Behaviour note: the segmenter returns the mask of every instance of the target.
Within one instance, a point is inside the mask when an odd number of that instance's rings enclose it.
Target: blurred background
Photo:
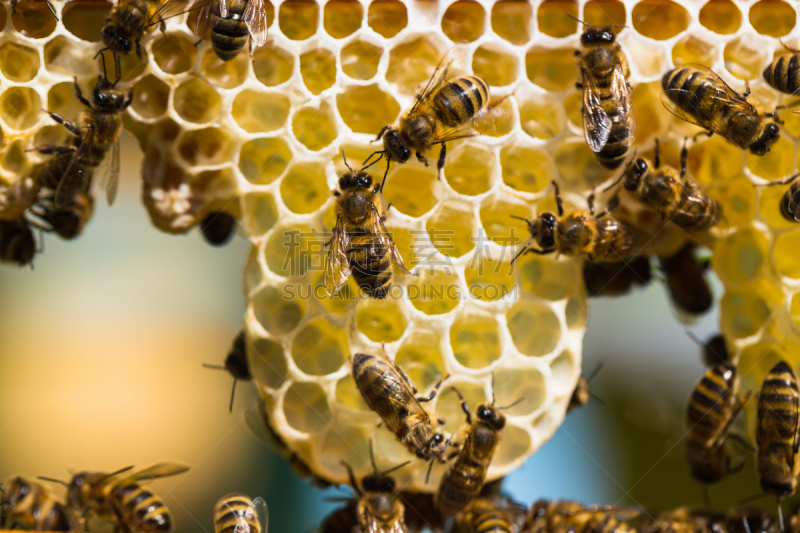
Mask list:
[[[69,243],[47,236],[44,253],[35,257],[35,270],[0,266],[0,478],[43,475],[63,479],[78,470],[111,471],[134,464],[138,470],[162,461],[178,461],[192,466],[187,474],[151,482],[173,512],[176,532],[212,531],[212,508],[218,497],[234,491],[263,496],[270,506],[270,531],[309,532],[338,504],[324,499],[349,495],[349,491],[320,491],[298,478],[278,454],[259,443],[246,428],[244,414],[258,398],[250,383],[239,383],[232,415],[228,411],[231,380],[227,373],[202,368],[202,362],[221,364],[242,324],[245,302],[241,287],[241,271],[249,244],[241,234],[223,249],[211,248],[197,230],[183,236],[165,235],[152,226],[140,198],[140,155],[132,135],[124,132],[120,191],[113,209],[98,198],[95,215],[80,239]],[[528,504],[540,498],[571,498],[586,503],[629,503],[657,509],[702,504],[700,487],[691,480],[683,457],[684,409],[689,392],[703,371],[697,347],[674,315],[662,284],[657,282],[620,299],[592,299],[584,352],[584,375],[588,375],[601,361],[605,365],[592,383],[592,391],[606,403],[592,402],[572,414],[553,438],[504,484],[514,498]],[[759,491],[751,456],[744,471],[711,488],[711,502],[721,510]],[[718,317],[714,311],[691,327],[702,339],[716,332]],[[61,497],[64,489],[54,484],[53,491]]]

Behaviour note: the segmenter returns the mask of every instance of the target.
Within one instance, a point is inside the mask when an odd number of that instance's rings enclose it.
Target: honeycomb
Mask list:
[[[507,475],[549,439],[563,420],[568,400],[581,372],[581,345],[588,315],[580,258],[525,255],[511,268],[509,260],[528,236],[525,224],[508,215],[530,218],[554,205],[550,181],[558,181],[568,209],[585,209],[587,196],[612,182],[617,175],[600,166],[583,139],[575,56],[581,26],[567,14],[594,24],[615,24],[629,62],[638,132],[633,148],[650,158],[656,138],[661,140],[664,162],[677,167],[680,145],[699,129],[673,118],[661,105],[661,75],[674,66],[695,62],[708,65],[741,92],[749,80],[754,102],[768,112],[786,100],[763,82],[761,72],[776,54],[786,53],[777,40],[798,47],[795,6],[782,0],[679,2],[664,0],[517,1],[284,0],[268,3],[269,39],[265,45],[225,63],[216,57],[207,38],[196,46],[197,12],[167,20],[166,34],[155,31],[143,39],[144,57],[123,56],[121,88],[134,87],[134,100],[123,120],[144,151],[142,198],[156,227],[169,233],[186,233],[213,211],[226,211],[239,218],[252,245],[243,273],[250,364],[274,428],[290,449],[320,476],[345,483],[341,459],[351,464],[359,477],[368,472],[368,443],[373,439],[379,465],[406,461],[410,455],[367,409],[349,373],[348,356],[354,352],[388,353],[424,392],[447,373],[472,407],[492,397],[492,375],[500,405],[523,399],[507,412],[508,422],[487,479]],[[800,364],[800,267],[794,247],[800,245],[800,229],[780,217],[778,205],[785,187],[753,187],[792,173],[800,135],[800,117],[784,109],[782,138],[764,158],[744,153],[718,137],[689,142],[689,173],[724,207],[724,221],[710,233],[691,236],[713,251],[712,265],[725,286],[719,323],[748,385],[757,391],[764,374],[780,357]],[[390,168],[386,182],[387,226],[414,276],[397,274],[389,299],[378,301],[361,298],[352,279],[339,294],[329,298],[322,288],[323,245],[336,221],[331,191],[345,168],[342,149],[354,167],[377,148],[371,142],[383,125],[393,124],[447,52],[458,58],[462,70],[480,75],[490,84],[493,97],[510,96],[483,135],[450,143],[443,178],[416,160]],[[67,134],[40,109],[44,108],[72,119],[81,110],[71,85],[76,75],[86,94],[99,70],[100,28],[111,3],[91,0],[54,1],[58,22],[41,1],[20,2],[13,17],[8,2],[0,3],[0,219],[17,219],[39,192],[30,171],[43,157],[28,150],[37,144],[62,142]],[[395,474],[404,489],[431,492],[444,470],[435,466],[430,483],[425,484],[425,465],[416,461]],[[454,433],[464,424],[454,393],[446,388],[428,405]],[[679,249],[689,236],[671,226],[657,225],[650,253],[666,255]],[[372,179],[379,180],[385,167],[376,165]],[[646,225],[647,210],[633,215]]]

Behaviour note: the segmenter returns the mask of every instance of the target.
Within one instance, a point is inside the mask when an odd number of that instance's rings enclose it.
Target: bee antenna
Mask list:
[[[566,14],[566,16],[584,25],[588,27],[591,26],[582,20],[570,14]]]
[[[105,480],[125,472],[130,470],[134,468],[134,465],[131,465],[118,470],[109,474],[105,475],[102,479]]]
[[[104,54],[100,54],[101,59],[102,63],[103,71],[103,77],[107,82],[108,80],[106,69],[105,57]]]
[[[532,224],[531,220],[527,219],[526,218],[514,215],[509,215],[511,218],[523,221],[530,225]]]
[[[433,465],[435,460],[433,459],[431,459],[426,475],[426,485],[429,481],[429,480]]]
[[[95,59],[105,51],[109,49],[110,48],[106,47],[98,51],[93,58],[94,59]]]
[[[227,370],[224,366],[211,364],[203,363],[203,367],[205,368],[221,370]]]
[[[229,408],[229,412],[233,413],[232,412],[233,405],[234,401],[236,386],[237,382],[237,378],[234,378],[232,387],[231,398]]]
[[[116,84],[120,81],[121,77],[121,60],[119,56],[118,56],[116,52],[113,52],[113,55],[115,63],[115,72],[116,78],[112,86],[116,86]]]
[[[604,366],[604,362],[600,362],[597,366],[587,378],[586,378],[589,383],[600,371]]]
[[[375,461],[374,456],[373,444],[373,440],[374,439],[370,438],[369,445],[370,459],[373,470],[376,474],[379,474]]]
[[[370,155],[362,164],[361,172],[362,171],[363,171],[381,160],[383,156],[385,151],[377,151],[370,154]],[[372,158],[375,154],[379,154],[379,156],[376,160],[371,162],[367,164]]]
[[[751,496],[743,499],[738,502],[738,505],[742,505],[768,496],[768,494],[764,493],[758,493],[756,494]]]
[[[342,460],[339,462],[346,468],[351,485],[354,491],[358,496],[364,495],[361,489],[358,485],[355,478],[352,468],[346,461]]]
[[[411,460],[408,460],[404,462],[389,469],[382,472],[378,472],[381,476],[385,476],[411,463]]]
[[[492,372],[491,377],[492,397],[492,405],[495,405],[496,401],[495,388],[495,377],[494,372]]]
[[[508,405],[502,407],[498,407],[499,410],[506,410],[511,408],[522,402],[525,398],[524,397],[520,397],[519,399]]]
[[[62,480],[47,477],[43,476],[37,476],[37,479],[56,483],[60,484],[66,487],[68,486],[68,483]]]
[[[353,170],[349,165],[347,162],[344,150],[342,147],[341,152],[345,166],[352,172],[353,172]]]
[[[687,329],[686,332],[688,337],[699,346],[703,347],[706,343],[693,331]]]

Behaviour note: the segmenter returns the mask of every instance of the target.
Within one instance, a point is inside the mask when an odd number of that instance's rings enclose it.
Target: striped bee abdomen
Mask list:
[[[247,5],[247,0],[228,0],[227,5],[228,12],[225,18],[220,17],[219,2],[215,0],[210,17],[212,47],[220,59],[226,61],[234,58],[244,46],[247,41],[249,31],[242,17]]]
[[[133,482],[128,483],[122,483],[113,489],[111,495],[112,506],[127,526],[132,529],[136,529],[148,533],[171,533],[173,526],[171,514],[161,498]]]
[[[465,123],[473,117],[488,104],[489,94],[488,84],[478,76],[464,76],[452,80],[439,91],[435,97],[434,104],[438,116],[447,127],[453,128]]]
[[[800,53],[793,53],[788,55],[783,55],[773,60],[771,64],[767,66],[763,72],[764,78],[768,84],[777,90],[788,94],[792,94],[800,88]]]
[[[780,361],[767,373],[759,395],[757,414],[756,440],[757,448],[757,463],[760,485],[765,492],[781,498],[793,494],[796,488],[798,464],[796,460],[796,436],[798,420],[798,406],[800,399],[796,378],[790,366],[784,361]]]
[[[778,434],[788,445],[793,445],[794,438],[798,417],[798,402],[800,396],[796,379],[792,370],[786,362],[781,361],[772,368],[766,376],[759,396],[758,413],[759,425],[770,423],[776,424],[772,427],[772,434]]]
[[[634,118],[632,107],[623,107],[615,100],[610,99],[606,102],[603,102],[607,114],[612,123],[608,139],[606,143],[599,152],[596,153],[596,157],[601,165],[609,169],[616,169],[624,162],[628,147],[626,143],[631,137],[631,128]]]
[[[369,296],[375,298],[385,298],[390,287],[393,276],[393,271],[387,247],[381,241],[379,236],[371,234],[363,234],[352,233],[350,242],[347,252],[352,274],[359,287]]]
[[[497,508],[496,510],[490,510],[474,515],[471,521],[472,533],[512,533],[515,529],[508,517],[506,512]]]
[[[246,524],[249,529],[249,533],[262,533],[258,515],[251,507],[253,501],[247,496],[240,493],[235,493],[223,497],[217,503],[214,508],[213,519],[215,533],[246,533],[242,526]]]
[[[689,429],[689,439],[710,442],[717,440],[732,416],[736,400],[735,389],[738,379],[735,370],[724,365],[715,365],[707,370],[697,384],[690,397],[687,410],[687,425]]]
[[[800,222],[800,182],[795,181],[786,191],[782,197],[780,205],[780,212],[785,219],[791,222]]]

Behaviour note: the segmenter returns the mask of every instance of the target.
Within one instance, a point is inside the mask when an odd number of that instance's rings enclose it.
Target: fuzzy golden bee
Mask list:
[[[424,89],[419,93],[413,106],[401,116],[398,127],[386,126],[380,130],[376,140],[383,140],[384,150],[373,152],[365,163],[376,162],[385,156],[387,160],[386,173],[392,160],[402,163],[409,161],[413,152],[418,160],[427,165],[427,159],[422,155],[437,144],[441,146],[437,167],[440,179],[445,162],[447,142],[476,135],[473,127],[478,119],[487,116],[503,99],[490,103],[489,84],[478,75],[458,76],[454,77],[449,74],[454,61],[446,57],[435,70]],[[372,162],[373,155],[380,156]]]
[[[363,170],[355,172],[348,166],[349,172],[345,172],[339,179],[338,190],[334,191],[337,219],[333,232],[329,250],[325,259],[323,281],[329,296],[337,293],[347,281],[351,273],[359,286],[368,296],[375,298],[385,298],[391,286],[394,273],[392,263],[396,264],[404,273],[411,274],[405,266],[401,254],[385,227],[381,197],[382,185],[373,184],[372,178]]]
[[[617,516],[629,511],[606,506],[586,507],[576,502],[563,500],[555,501],[540,500],[533,503],[527,515],[524,531],[528,533],[626,533],[634,530]]]
[[[213,513],[214,533],[268,533],[268,508],[266,502],[260,497],[252,499],[243,494],[233,493],[222,497],[215,505]]]
[[[609,169],[616,169],[622,164],[628,149],[633,142],[636,134],[636,122],[631,100],[630,87],[626,80],[629,75],[628,61],[616,40],[616,36],[611,27],[595,27],[579,21],[586,26],[580,38],[581,50],[575,52],[578,58],[581,80],[576,86],[583,91],[582,112],[584,134],[587,142],[600,164]]]
[[[770,86],[779,91],[790,95],[795,93],[800,87],[800,50],[792,48],[781,42],[781,45],[790,53],[776,57],[773,60],[763,71],[763,76],[765,80]]]
[[[136,530],[145,533],[171,533],[173,526],[171,513],[161,498],[141,486],[141,482],[177,475],[188,471],[188,467],[174,463],[159,463],[148,468],[119,478],[134,467],[127,467],[111,473],[89,472],[81,472],[73,476],[69,483],[52,478],[40,477],[40,479],[59,483],[67,486],[67,506],[84,520],[93,515],[100,519],[109,518],[114,520],[115,524],[125,532]]]
[[[730,436],[744,442],[742,438],[729,433],[729,429],[747,399],[739,398],[739,378],[734,368],[721,364],[708,368],[691,393],[688,404],[686,417],[687,433],[684,450],[693,478],[704,486],[721,481],[729,474],[737,472],[744,466],[744,457],[741,453],[737,464],[733,464],[726,442]]]
[[[28,222],[24,216],[17,219],[8,221],[4,220],[0,220],[0,261],[21,266],[32,265],[34,257],[37,251],[37,247],[34,235]]]
[[[56,207],[60,208],[72,203],[81,192],[90,187],[94,172],[104,160],[108,152],[111,151],[111,160],[107,170],[100,183],[101,188],[105,189],[109,205],[113,203],[117,190],[120,169],[119,150],[119,138],[122,128],[122,114],[132,102],[133,92],[131,87],[126,100],[124,93],[115,88],[116,82],[111,82],[103,75],[99,77],[92,94],[92,104],[83,96],[76,77],[74,81],[77,99],[91,110],[81,114],[76,125],[53,113],[49,113],[52,119],[61,124],[74,136],[72,143],[63,145],[44,145],[34,148],[40,153],[52,156],[38,174],[41,186],[55,190],[54,202]],[[119,70],[119,63],[114,59]]]
[[[670,298],[679,317],[686,322],[690,322],[697,316],[710,310],[713,304],[713,295],[706,273],[708,269],[708,261],[702,261],[697,257],[695,245],[689,242],[679,252],[669,258],[659,258],[661,269],[666,279],[666,285]]]
[[[622,261],[614,263],[606,262],[594,263],[590,261],[585,261],[583,267],[583,280],[589,297],[607,296],[607,297],[624,295],[630,292],[634,286],[646,286],[652,279],[650,258],[643,256],[638,256],[626,261]]]
[[[268,27],[267,4],[262,0],[205,0],[198,0],[198,4],[204,5],[200,9],[198,34],[203,36],[210,32],[212,47],[214,51],[221,60],[226,61],[235,58],[244,46],[249,34],[251,41],[251,46],[260,47],[267,41]]]
[[[247,351],[245,330],[241,330],[234,340],[231,349],[226,357],[224,366],[208,364],[202,364],[206,368],[227,371],[233,379],[233,383],[229,410],[232,412],[233,403],[235,395],[236,385],[237,381],[248,381],[252,380],[252,376],[247,358]]]
[[[783,521],[780,500],[795,493],[797,485],[797,477],[800,472],[800,461],[798,461],[798,451],[800,444],[798,437],[798,424],[800,413],[800,395],[794,372],[786,361],[780,361],[767,372],[758,397],[756,436],[756,461],[760,484],[763,492],[774,496],[778,499],[779,520],[783,531]]]
[[[39,483],[32,482],[20,477],[16,477],[4,484],[0,484],[0,516],[8,516],[11,522],[10,526],[16,526],[22,529],[37,531],[74,531],[78,529],[77,521],[71,514],[68,508],[60,503]],[[5,525],[1,520],[0,527]]]
[[[135,50],[138,57],[142,58],[141,38],[156,26],[160,27],[162,34],[166,29],[166,20],[185,11],[189,0],[118,0],[105,20],[104,25],[101,31],[102,40],[105,46],[98,54],[110,49],[114,54],[126,55]]]
[[[565,214],[557,183],[552,182],[559,216],[549,212],[543,212],[533,221],[511,215],[512,217],[526,222],[531,235],[530,239],[514,258],[512,264],[522,253],[535,253],[539,255],[557,253],[569,256],[586,255],[591,262],[617,262],[639,255],[637,230],[610,216],[604,211],[595,217],[593,204],[590,200],[590,213],[572,212]],[[539,248],[530,246],[535,240]]]
[[[208,214],[201,222],[200,226],[202,234],[206,242],[214,246],[222,246],[229,242],[236,230],[237,226],[236,217],[225,211],[215,211]]]
[[[458,395],[460,405],[466,417],[466,425],[462,433],[462,440],[459,451],[453,453],[454,461],[442,477],[435,499],[437,506],[443,514],[456,514],[469,509],[478,497],[484,484],[487,472],[500,439],[500,431],[504,428],[506,419],[502,411],[514,405],[518,402],[505,407],[497,407],[493,396],[492,403],[484,402],[477,407],[474,422],[466,402],[458,389],[450,387]],[[494,397],[494,378],[492,379],[492,387]]]
[[[736,92],[715,73],[703,65],[693,64],[672,69],[662,76],[662,86],[666,99],[664,106],[677,117],[705,129],[708,135],[717,134],[742,149],[748,149],[753,155],[764,156],[779,139],[780,129],[777,124],[767,119],[774,118],[774,113],[761,114],[745,99],[749,94],[749,89],[742,95]]]
[[[684,145],[681,154],[681,173],[669,166],[660,166],[660,146],[657,140],[652,168],[646,159],[639,157],[632,159],[618,180],[608,188],[612,188],[621,181],[624,189],[635,194],[639,201],[659,213],[662,218],[671,222],[688,231],[699,231],[707,229],[717,224],[721,215],[721,208],[714,198],[705,193],[695,182],[684,179],[687,169],[686,160],[689,154]]]
[[[342,462],[348,473],[349,481],[357,499],[354,503],[354,514],[358,527],[350,530],[366,533],[404,533],[408,531],[405,521],[405,507],[399,498],[394,479],[387,476],[392,472],[407,465],[410,460],[380,473],[375,464],[371,440],[370,442],[370,455],[373,468],[373,474],[363,477],[359,486],[351,467],[346,462]]]
[[[417,396],[417,389],[402,369],[388,359],[358,352],[352,358],[352,373],[357,386],[368,406],[379,415],[383,422],[412,453],[425,460],[445,462],[444,453],[450,442],[443,433],[435,428],[433,420],[421,404],[434,398],[446,376],[438,382],[427,396]]]

